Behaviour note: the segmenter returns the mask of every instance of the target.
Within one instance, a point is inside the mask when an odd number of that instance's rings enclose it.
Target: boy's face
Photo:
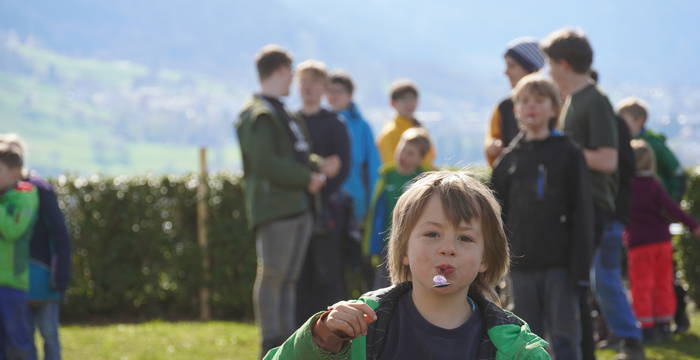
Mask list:
[[[391,101],[391,106],[396,110],[398,114],[406,118],[412,119],[416,110],[418,103],[417,97],[411,94],[407,94],[397,99]]]
[[[352,101],[352,96],[342,84],[335,83],[331,83],[327,86],[326,93],[328,102],[332,108],[336,111],[341,111],[347,109]]]
[[[505,74],[508,78],[512,89],[513,89],[520,79],[529,73],[521,66],[521,65],[510,56],[505,56],[505,64],[506,62]]]
[[[272,74],[275,78],[275,83],[280,85],[278,86],[282,91],[282,96],[288,96],[290,91],[290,87],[293,80],[293,72],[291,66],[281,66]]]
[[[320,104],[322,96],[325,90],[325,83],[323,79],[310,72],[305,72],[299,75],[299,90],[304,104],[314,105],[316,104]]]
[[[0,162],[0,192],[4,192],[14,187],[17,182],[21,179],[21,168],[12,168],[8,167],[4,162]]]
[[[402,140],[397,148],[395,158],[396,163],[401,173],[408,174],[415,172],[418,167],[421,163],[423,159],[419,148],[417,145],[408,143]]]
[[[414,228],[409,235],[407,253],[403,259],[403,264],[409,266],[414,289],[419,287],[422,292],[435,292],[443,294],[450,294],[463,292],[465,296],[470,286],[479,273],[486,271],[487,267],[483,260],[484,244],[480,220],[474,218],[469,223],[462,221],[456,229],[445,214],[439,195],[433,195],[428,201]],[[443,274],[452,285],[440,288],[434,288],[432,278],[439,274]]]
[[[515,103],[514,111],[520,125],[525,131],[536,132],[547,127],[550,120],[551,119],[556,116],[553,106],[552,101],[549,97],[527,91],[520,95],[520,96]]]
[[[640,134],[643,127],[645,123],[645,119],[641,118],[635,117],[628,113],[622,112],[620,115],[623,119],[627,125],[630,130],[630,133],[632,137],[638,136]]]
[[[550,74],[555,83],[561,88],[565,78],[565,75],[569,70],[568,64],[563,60],[554,60],[550,58],[546,58],[550,69]]]

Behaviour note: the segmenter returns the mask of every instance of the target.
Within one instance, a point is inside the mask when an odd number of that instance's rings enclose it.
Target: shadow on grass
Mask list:
[[[700,338],[697,334],[691,333],[675,334],[670,341],[654,344],[647,347],[651,349],[660,349],[669,350],[693,357],[700,358]]]

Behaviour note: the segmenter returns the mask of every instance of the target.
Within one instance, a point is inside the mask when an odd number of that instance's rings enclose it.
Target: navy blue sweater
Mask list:
[[[53,270],[53,281],[58,291],[64,292],[68,285],[70,279],[71,261],[71,248],[69,236],[64,216],[59,207],[56,195],[51,185],[39,177],[32,176],[27,180],[38,188],[39,196],[39,213],[30,246],[30,255],[33,260],[41,262]]]

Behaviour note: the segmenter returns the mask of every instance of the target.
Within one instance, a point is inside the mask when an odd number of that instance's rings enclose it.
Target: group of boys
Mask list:
[[[60,299],[68,284],[70,269],[70,246],[67,229],[54,192],[49,184],[35,176],[27,176],[23,173],[24,157],[24,148],[19,138],[11,134],[2,134],[0,138],[0,359],[21,360],[37,358],[34,342],[34,330],[38,329],[44,341],[44,360],[60,359],[61,355],[58,331]]]
[[[679,201],[682,170],[662,138],[643,128],[647,113],[639,109],[639,101],[625,100],[616,114],[607,96],[596,86],[597,76],[592,69],[593,51],[585,35],[564,28],[551,34],[541,43],[529,38],[515,39],[505,52],[506,74],[513,88],[512,96],[500,103],[493,113],[485,143],[485,158],[494,168],[491,182],[503,207],[503,214],[512,250],[511,292],[514,312],[528,322],[535,332],[550,339],[555,358],[578,359],[594,359],[593,327],[587,289],[592,289],[611,335],[604,343],[616,343],[619,352],[615,359],[644,359],[642,331],[626,296],[621,274],[622,236],[630,201],[630,181],[635,169],[634,155],[629,146],[630,137],[648,138],[662,160],[664,185]],[[545,65],[546,59],[553,82],[536,73]],[[681,317],[679,328],[687,327],[687,317]]]
[[[529,322],[535,332],[549,337],[556,358],[593,360],[595,348],[588,289],[592,288],[613,339],[617,339],[618,359],[644,359],[642,331],[624,292],[621,272],[622,232],[630,199],[629,183],[634,162],[629,145],[630,137],[649,137],[649,142],[657,145],[671,177],[683,172],[658,136],[634,125],[640,116],[623,105],[618,116],[604,93],[597,87],[592,68],[593,51],[585,35],[565,29],[554,32],[541,44],[529,38],[515,39],[505,53],[506,73],[513,88],[513,95],[499,104],[493,114],[485,146],[486,159],[494,168],[491,182],[503,206],[503,214],[513,252],[512,291],[515,313]],[[435,152],[427,132],[415,118],[419,89],[409,81],[397,81],[392,88],[390,101],[397,114],[375,142],[371,129],[352,100],[355,86],[349,75],[340,71],[329,75],[321,62],[305,60],[297,69],[303,108],[294,115],[288,112],[279,98],[288,96],[293,77],[291,56],[282,48],[271,46],[263,48],[256,58],[261,89],[244,108],[236,125],[243,160],[250,225],[256,235],[258,270],[254,292],[256,316],[262,328],[262,354],[281,343],[311,313],[345,297],[343,266],[344,237],[356,228],[364,229],[362,249],[374,266],[373,289],[390,285],[385,264],[385,242],[396,202],[408,182],[432,167]],[[553,82],[536,74],[547,62]],[[326,110],[321,105],[324,94],[332,109]]]
[[[296,69],[302,108],[294,113],[289,112],[280,99],[288,95],[294,76],[291,56],[285,49],[273,45],[262,48],[256,58],[260,89],[244,107],[235,125],[243,160],[246,201],[250,227],[254,230],[258,260],[258,272],[254,288],[255,315],[261,327],[261,355],[284,341],[300,323],[320,308],[346,297],[344,266],[348,238],[365,228],[365,242],[360,246],[380,264],[385,240],[376,235],[385,234],[393,207],[405,184],[431,165],[435,155],[427,132],[414,115],[418,101],[418,89],[411,81],[397,81],[392,88],[390,98],[397,115],[376,140],[369,125],[353,101],[354,83],[349,75],[340,71],[328,74],[324,64],[314,60],[303,61]],[[373,276],[375,282],[389,283],[385,269],[378,268]],[[324,95],[331,109],[326,109],[321,106]]]

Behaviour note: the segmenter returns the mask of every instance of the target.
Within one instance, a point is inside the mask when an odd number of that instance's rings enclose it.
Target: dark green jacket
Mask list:
[[[19,182],[14,188],[0,194],[0,286],[13,288],[26,291],[29,285],[29,277],[30,241],[32,237],[33,227],[38,213],[39,201],[37,189],[31,184],[27,182]]]
[[[296,159],[292,141],[287,126],[275,112],[273,106],[265,99],[256,95],[251,98],[240,113],[239,119],[235,124],[243,161],[245,198],[249,224],[251,228],[270,221],[302,213],[310,210],[311,199],[306,189],[310,181],[312,171],[318,162],[318,157],[312,155],[309,164],[303,164]],[[308,135],[303,120],[294,118],[302,129],[308,142]]]
[[[320,348],[312,340],[311,327],[322,313],[313,316],[284,343],[279,347],[270,350],[264,358],[266,360],[299,360],[324,359],[375,360],[381,355],[385,341],[384,336],[400,297],[410,291],[412,287],[410,281],[398,285],[365,294],[357,301],[367,303],[377,313],[377,320],[368,326],[368,335],[354,339],[337,354],[332,354]],[[482,295],[472,291],[469,295],[476,303],[482,316],[484,332],[478,351],[477,360],[544,360],[550,358],[545,348],[548,344],[530,331],[526,323],[511,313],[486,300]]]
[[[647,142],[653,150],[656,158],[657,175],[659,176],[666,191],[677,203],[682,199],[685,186],[685,175],[682,167],[676,157],[666,144],[666,137],[662,134],[645,129],[643,129],[639,136]]]

